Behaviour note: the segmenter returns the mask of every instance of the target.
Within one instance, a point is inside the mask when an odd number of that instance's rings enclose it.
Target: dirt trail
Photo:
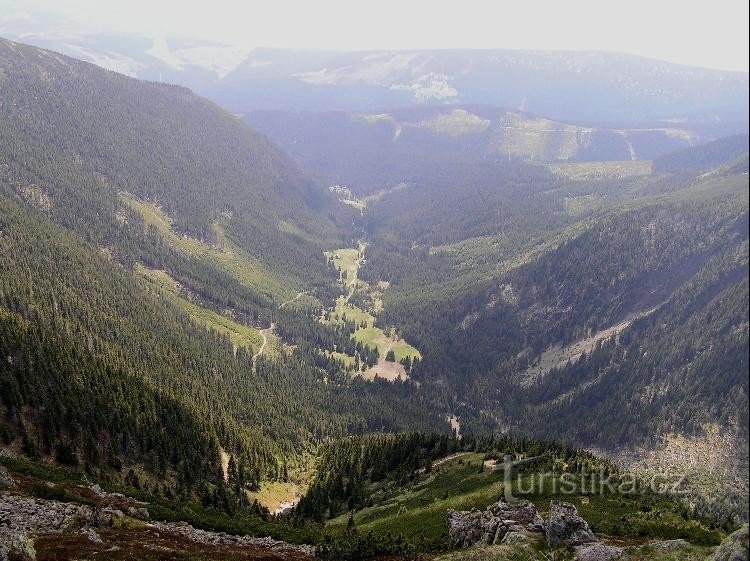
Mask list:
[[[256,361],[263,353],[268,343],[268,336],[275,328],[275,323],[271,323],[270,327],[259,331],[260,334],[263,340],[262,344],[258,351],[253,355],[251,359],[254,367]]]
[[[432,463],[431,467],[434,468],[453,460],[470,454],[470,452],[459,452],[442,458],[437,460]],[[417,469],[417,473],[425,473],[427,469],[423,468]]]
[[[302,292],[298,292],[296,296],[294,298],[287,300],[283,302],[279,305],[279,309],[283,309],[286,305],[291,304],[291,303],[296,301],[300,298],[305,294],[306,294],[306,290]]]

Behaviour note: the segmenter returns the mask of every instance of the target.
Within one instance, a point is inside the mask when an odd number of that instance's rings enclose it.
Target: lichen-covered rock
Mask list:
[[[487,516],[485,511],[477,509],[461,512],[450,509],[447,514],[447,523],[450,538],[460,547],[467,547],[479,543],[487,543],[488,535],[492,533],[492,538],[489,538],[489,543],[493,542],[497,527],[501,523],[499,519],[493,520],[491,516]]]
[[[287,553],[300,553],[312,557],[315,553],[314,546],[290,544],[267,537],[235,536],[220,532],[214,532],[198,529],[184,522],[173,523],[151,522],[145,526],[161,535],[168,534],[181,537],[200,544],[221,546],[225,545],[263,548],[283,555]]]
[[[9,488],[14,486],[15,482],[10,475],[6,468],[0,465],[0,488]]]
[[[748,561],[749,557],[749,529],[747,523],[745,525],[724,539],[715,552],[713,559],[715,561]]]
[[[36,553],[32,539],[22,532],[12,532],[5,528],[0,528],[0,561],[7,561],[12,553],[12,558],[16,560],[29,561],[34,561],[36,558]]]
[[[11,552],[18,559],[31,560],[35,559],[36,554],[34,549],[32,536],[36,534],[57,533],[71,529],[76,529],[82,525],[90,523],[93,517],[93,510],[87,506],[23,497],[10,493],[0,494],[0,561],[5,561]]]
[[[665,551],[683,548],[688,546],[689,544],[686,540],[682,539],[671,539],[673,540],[668,540],[656,542],[650,542],[647,546],[658,551]]]
[[[500,501],[490,506],[488,510],[495,516],[519,526],[525,526],[530,525],[543,526],[543,520],[539,515],[537,510],[533,503],[527,500],[521,500],[510,503]]]
[[[508,545],[524,545],[529,544],[531,540],[528,534],[524,532],[518,531],[510,531],[502,538],[501,544]]]
[[[121,510],[108,507],[95,510],[88,506],[19,496],[9,493],[1,493],[0,498],[0,561],[6,561],[11,551],[16,558],[31,561],[35,558],[33,539],[35,535],[75,531],[93,543],[101,543],[101,538],[91,526],[99,524],[108,525],[126,516]],[[174,523],[151,522],[147,525],[158,534],[169,534],[205,545],[224,545],[244,547],[255,547],[281,554],[292,553],[313,557],[315,548],[307,545],[293,545],[267,537],[235,536],[197,529],[184,522]]]
[[[97,511],[94,518],[94,525],[100,527],[112,526],[115,520],[123,518],[124,514],[121,510],[108,507],[104,507]]]
[[[500,501],[492,505],[485,511],[477,509],[461,512],[449,509],[447,516],[447,522],[450,538],[461,547],[466,547],[477,544],[500,544],[509,532],[544,532],[544,522],[531,502],[524,500],[511,503]]]
[[[127,510],[128,515],[139,520],[149,520],[150,516],[148,510],[143,507],[137,507],[129,506]]]
[[[88,527],[84,527],[78,532],[85,538],[92,543],[99,544],[103,543],[102,540],[96,531],[92,528]]]
[[[558,501],[552,501],[550,504],[550,509],[546,525],[546,533],[547,543],[549,547],[557,547],[562,545],[572,547],[594,542],[598,541],[591,530],[588,524],[579,514],[575,506],[566,502]]]
[[[623,553],[623,549],[618,547],[606,545],[598,542],[577,546],[575,549],[574,561],[610,561],[621,557]]]

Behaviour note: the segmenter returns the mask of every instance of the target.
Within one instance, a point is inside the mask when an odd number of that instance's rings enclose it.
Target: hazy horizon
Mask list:
[[[312,5],[296,0],[288,0],[261,7],[256,1],[237,6],[226,0],[214,1],[209,9],[202,5],[185,6],[173,0],[157,2],[134,0],[126,4],[80,0],[22,2],[17,0],[0,0],[0,34],[23,39],[48,38],[63,39],[109,33],[175,40],[200,40],[235,46],[248,51],[257,48],[351,51],[387,50],[494,49],[552,51],[597,51],[628,54],[698,67],[748,72],[748,2],[725,0],[708,4],[687,5],[674,1],[656,3],[637,0],[622,6],[581,0],[563,5],[541,1],[498,6],[479,0],[470,0],[461,4],[385,1],[369,11],[366,4],[331,0]]]

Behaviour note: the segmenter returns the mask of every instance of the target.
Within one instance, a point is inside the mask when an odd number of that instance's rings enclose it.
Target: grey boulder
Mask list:
[[[713,561],[748,561],[749,555],[749,533],[748,524],[745,525],[725,538],[715,551]]]
[[[597,542],[578,546],[575,548],[574,561],[611,561],[622,556],[623,552],[622,548],[607,545]]]
[[[594,542],[598,541],[588,524],[579,514],[575,506],[566,502],[558,501],[552,501],[550,504],[550,509],[546,525],[546,536],[548,547],[568,546],[572,547]]]
[[[486,510],[474,509],[470,511],[462,511],[449,510],[447,514],[447,522],[450,539],[461,547],[466,547],[477,544],[501,544],[508,533],[539,532],[544,532],[544,521],[539,515],[533,503],[525,500],[509,503],[500,501],[492,505]]]

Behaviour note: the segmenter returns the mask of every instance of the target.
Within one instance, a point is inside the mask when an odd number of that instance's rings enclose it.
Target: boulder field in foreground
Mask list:
[[[28,497],[8,492],[0,492],[0,561],[10,559],[35,559],[35,539],[41,537],[57,536],[62,541],[69,540],[71,536],[79,536],[91,544],[104,546],[105,551],[113,551],[104,542],[105,533],[111,533],[116,526],[138,527],[144,535],[148,533],[175,542],[190,543],[210,549],[214,548],[237,549],[242,555],[241,559],[281,559],[298,561],[311,558],[314,554],[313,546],[293,545],[266,537],[237,536],[202,530],[185,523],[151,521],[147,510],[128,497],[114,493],[106,493],[97,486],[91,486],[90,491],[101,499],[101,504],[95,507],[83,504],[78,504]]]

